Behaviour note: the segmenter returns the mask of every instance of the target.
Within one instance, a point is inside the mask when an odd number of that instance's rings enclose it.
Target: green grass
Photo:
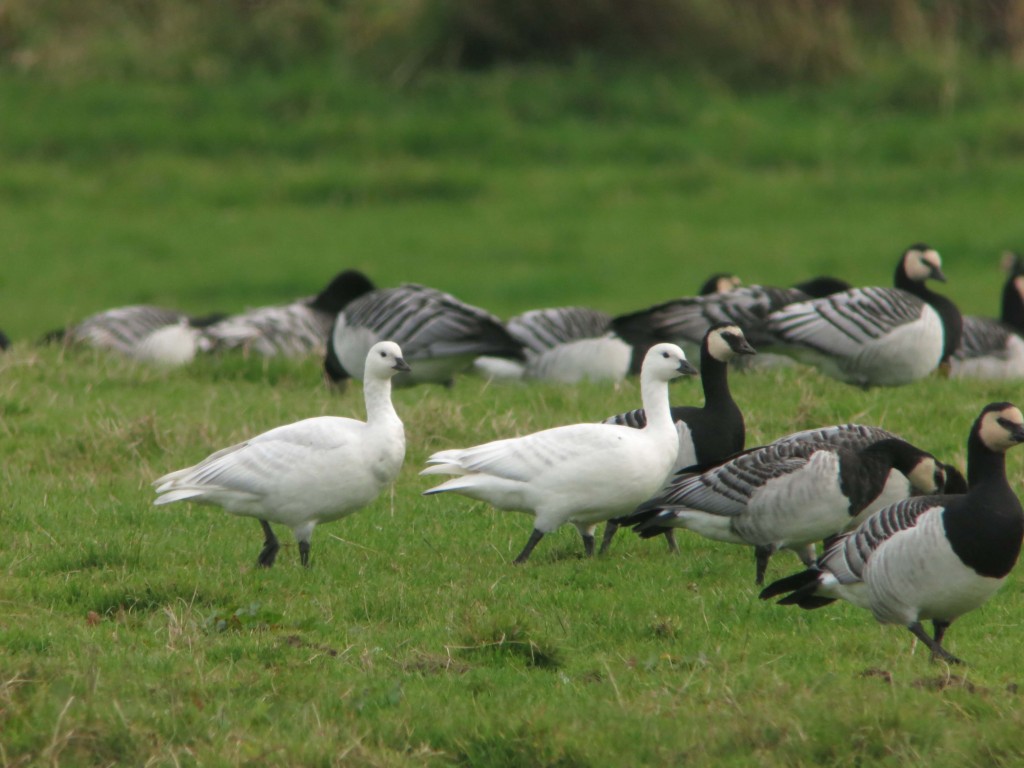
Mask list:
[[[1022,759],[1018,648],[1024,605],[1020,579],[950,630],[949,648],[972,663],[963,670],[932,664],[906,633],[845,605],[805,614],[756,601],[751,552],[682,535],[681,558],[623,532],[607,557],[585,562],[570,528],[545,538],[525,568],[509,565],[529,534],[529,520],[457,498],[423,498],[418,470],[432,450],[608,415],[638,405],[638,386],[497,386],[464,377],[450,390],[432,387],[395,392],[410,444],[396,488],[359,514],[318,530],[308,572],[289,539],[272,571],[252,567],[262,539],[256,523],[201,507],[152,508],[151,479],[261,430],[319,413],[362,414],[360,390],[324,391],[316,364],[207,359],[183,371],[151,371],[98,355],[35,348],[33,337],[94,310],[146,300],[198,311],[237,309],[311,293],[343,267],[361,267],[384,286],[415,279],[504,314],[551,304],[584,303],[620,312],[693,291],[709,272],[732,268],[750,282],[783,283],[821,272],[886,285],[902,247],[923,238],[943,251],[952,295],[968,312],[996,313],[999,250],[1024,244],[1019,202],[1024,163],[1019,79],[995,70],[964,81],[954,108],[941,108],[898,79],[736,97],[711,85],[584,64],[566,71],[526,70],[427,78],[398,93],[337,73],[302,73],[219,85],[54,83],[0,79],[0,229],[4,234],[0,324],[18,343],[0,358],[0,764],[9,765],[696,765],[1015,765]],[[927,380],[899,390],[862,392],[805,373],[783,372],[733,377],[754,444],[800,428],[851,420],[887,426],[962,467],[967,428],[983,403],[1019,397],[1019,386]],[[699,400],[695,382],[673,387],[676,402]],[[769,574],[790,573],[797,561],[780,555]],[[1021,456],[1008,461],[1015,487],[1024,479]]]

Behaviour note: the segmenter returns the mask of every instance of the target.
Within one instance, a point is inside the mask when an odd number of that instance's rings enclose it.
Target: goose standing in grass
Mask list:
[[[656,535],[665,527],[685,528],[711,539],[755,547],[756,583],[761,585],[770,555],[783,548],[795,551],[806,564],[814,562],[814,544],[846,530],[874,511],[907,496],[910,492],[935,493],[946,483],[941,465],[933,456],[900,439],[879,440],[857,450],[804,440],[783,440],[744,452],[706,471],[682,472],[671,479],[663,489],[620,523],[633,525],[642,536]],[[902,483],[894,482],[893,468],[907,479]]]
[[[1024,287],[1024,260],[1016,253],[1008,252],[1006,256],[1009,275],[1004,285],[1001,300],[1001,312],[999,320],[977,316],[964,316],[961,344],[951,359],[951,378],[1007,379],[1024,377]]]
[[[954,303],[926,287],[925,281],[931,279],[945,281],[939,253],[925,244],[915,244],[905,251],[896,267],[894,288],[870,287],[848,290],[819,299],[791,304],[768,315],[765,329],[785,351],[803,362],[813,365],[830,377],[863,387],[903,385],[924,377],[947,362],[960,343],[962,319]]]
[[[367,350],[380,339],[387,338],[401,345],[414,371],[396,378],[396,384],[435,383],[451,384],[454,374],[472,366],[474,360],[481,354],[523,360],[523,348],[508,332],[500,320],[482,309],[469,305],[446,293],[416,284],[407,284],[395,288],[375,290],[352,302],[337,315],[329,338],[324,367],[327,378],[336,383],[351,378],[362,379]]]
[[[987,405],[973,425],[967,442],[969,491],[965,494],[915,497],[880,510],[832,544],[820,559],[806,571],[778,580],[761,591],[762,600],[788,594],[778,602],[813,609],[841,599],[870,610],[881,623],[903,624],[932,651],[932,656],[952,663],[961,661],[942,646],[944,635],[953,620],[984,604],[1003,583],[1018,559],[1024,534],[1024,512],[1005,475],[1005,452],[1024,441],[1024,417],[1019,409],[1006,401]],[[921,622],[931,620],[935,634],[930,637]]]
[[[202,329],[197,341],[199,349],[204,352],[217,352],[236,350],[267,357],[279,356],[296,357],[324,353],[331,328],[338,313],[352,301],[374,289],[372,282],[362,273],[356,270],[345,270],[334,277],[328,285],[315,296],[305,297],[284,305],[261,307],[227,317]]]
[[[396,477],[402,465],[405,452],[404,428],[391,402],[391,380],[396,374],[410,370],[397,343],[382,341],[370,348],[365,364],[364,394],[367,422],[332,416],[315,417],[279,427],[213,454],[194,466],[165,475],[154,482],[158,496],[153,504],[159,505],[185,500],[221,507],[231,514],[258,518],[266,539],[257,564],[272,567],[280,545],[269,523],[277,523],[290,527],[298,544],[302,564],[308,567],[311,537],[315,526],[349,515],[373,501]]]
[[[602,423],[569,425],[464,449],[445,450],[431,455],[423,474],[444,474],[457,476],[425,491],[425,495],[452,492],[492,504],[499,509],[526,512],[535,515],[534,530],[515,562],[524,564],[541,538],[566,523],[574,523],[581,535],[587,556],[594,554],[594,530],[598,524],[633,508],[660,487],[678,455],[679,440],[669,407],[668,382],[681,375],[696,372],[677,345],[661,344],[652,347],[645,356],[640,377],[642,399],[648,421],[643,429]]]
[[[65,329],[50,332],[42,339],[45,343],[60,342],[68,346],[83,346],[113,351],[131,359],[168,364],[180,364],[193,360],[196,350],[195,339],[202,328],[223,318],[222,314],[194,317],[180,311],[149,305],[130,305],[96,313]],[[175,340],[169,343],[160,341],[160,334],[170,328]],[[188,340],[183,349],[178,337],[183,336]]]
[[[671,408],[671,415],[678,433],[680,451],[671,472],[687,467],[717,463],[745,448],[745,425],[742,412],[733,398],[728,383],[728,363],[738,356],[755,354],[755,350],[746,340],[739,326],[723,323],[714,325],[705,335],[700,350],[700,375],[705,402],[703,406],[679,406]],[[647,421],[643,408],[608,418],[604,423],[619,424],[641,429]],[[600,551],[606,551],[619,525],[610,520],[606,525]],[[667,527],[664,532],[671,552],[678,553],[673,529]]]

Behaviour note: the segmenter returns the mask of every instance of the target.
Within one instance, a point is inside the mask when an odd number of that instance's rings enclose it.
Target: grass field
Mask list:
[[[94,84],[67,86],[23,78],[0,78],[0,229],[4,234],[0,324],[17,344],[0,358],[0,569],[0,765],[907,765],[1018,765],[1023,759],[1020,647],[1024,593],[1017,575],[990,604],[953,626],[947,647],[971,663],[965,669],[932,664],[906,633],[844,605],[807,613],[757,602],[750,551],[681,535],[681,558],[623,532],[607,557],[583,561],[574,530],[548,536],[524,568],[509,565],[529,534],[529,520],[460,499],[422,497],[418,471],[430,451],[607,415],[638,405],[638,385],[499,386],[464,377],[451,389],[424,387],[395,393],[410,441],[406,465],[392,495],[314,535],[311,570],[302,570],[290,539],[269,572],[252,567],[261,542],[257,524],[201,507],[152,508],[151,479],[258,431],[315,414],[361,415],[359,387],[332,394],[320,385],[319,364],[210,359],[169,373],[31,344],[44,331],[106,307],[145,301],[198,311],[239,309],[311,293],[342,267],[361,267],[382,285],[421,280],[504,315],[538,306],[578,302],[620,312],[693,291],[708,272],[730,268],[750,282],[784,283],[827,271],[860,283],[888,283],[901,248],[924,239],[944,253],[949,292],[969,312],[996,314],[1001,249],[1023,247],[1024,129],[1020,79],[994,70],[963,81],[952,107],[911,79],[744,96],[668,78],[582,65],[558,74],[538,69],[426,78],[404,92],[312,72],[222,85]],[[888,427],[961,467],[969,422],[989,400],[1021,400],[1018,385],[927,380],[899,390],[861,392],[801,371],[732,377],[752,444],[804,427],[854,420]],[[697,402],[700,389],[691,380],[672,387],[675,402]],[[1024,456],[1010,455],[1011,481],[1021,487]],[[778,556],[769,575],[793,571],[796,558]]]

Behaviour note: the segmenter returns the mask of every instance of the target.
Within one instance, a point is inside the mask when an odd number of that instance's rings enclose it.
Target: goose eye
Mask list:
[[[664,359],[668,359],[669,358],[669,354],[666,352],[664,352],[663,351],[662,356]]]
[[[380,357],[384,358],[387,356],[386,352],[382,351],[378,354],[380,354]]]

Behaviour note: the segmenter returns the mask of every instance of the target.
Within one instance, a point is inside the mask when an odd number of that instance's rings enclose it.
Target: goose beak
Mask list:
[[[755,349],[751,346],[749,342],[743,339],[736,346],[734,350],[737,354],[748,355],[753,355],[757,354]]]
[[[412,369],[406,361],[401,357],[397,357],[393,369],[400,372],[410,372]]]
[[[680,361],[680,363],[676,370],[682,375],[696,375],[698,372],[696,368],[690,363],[684,359]]]
[[[1009,438],[1014,443],[1020,443],[1024,442],[1024,424],[1013,424],[1009,431]]]
[[[944,283],[947,282],[947,279],[940,267],[935,266],[931,266],[930,271],[930,278]]]

